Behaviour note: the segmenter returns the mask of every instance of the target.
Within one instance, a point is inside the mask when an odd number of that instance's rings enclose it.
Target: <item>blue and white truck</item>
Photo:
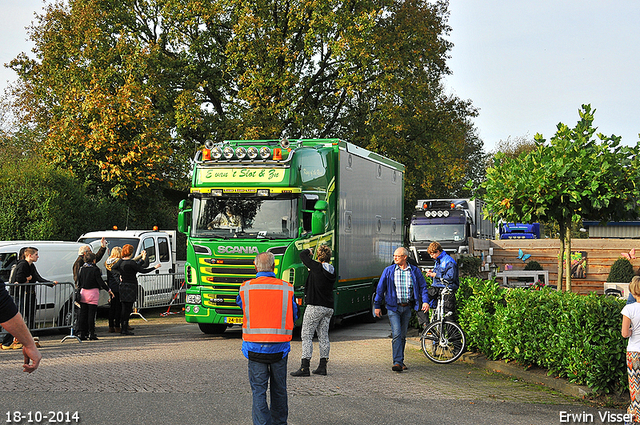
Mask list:
[[[435,263],[428,254],[427,249],[431,242],[438,241],[447,253],[455,257],[459,254],[469,253],[469,238],[488,239],[495,239],[495,226],[490,219],[484,217],[483,211],[484,201],[477,199],[426,199],[418,201],[409,226],[409,248],[420,267],[431,267]]]

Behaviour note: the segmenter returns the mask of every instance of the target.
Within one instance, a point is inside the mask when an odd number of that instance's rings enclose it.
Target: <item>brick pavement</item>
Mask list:
[[[202,391],[203,386],[215,392],[219,387],[247,393],[246,362],[240,351],[241,337],[239,329],[228,331],[223,337],[203,335],[194,324],[186,324],[183,317],[177,315],[164,318],[152,317],[148,314],[149,321],[133,320],[136,336],[123,336],[107,333],[105,325],[98,322],[99,341],[61,343],[59,335],[41,336],[43,361],[38,371],[30,376],[21,372],[18,366],[20,357],[19,350],[0,351],[0,374],[5,377],[4,391],[35,391],[132,392],[185,393]],[[352,334],[357,331],[337,328],[333,333],[328,377],[289,378],[289,393],[292,397],[318,395],[343,395],[354,396],[365,391],[387,398],[414,396],[445,399],[514,401],[532,403],[574,403],[575,401],[559,393],[549,391],[459,362],[449,365],[438,365],[428,361],[416,345],[407,344],[406,362],[410,369],[402,373],[391,372],[391,342],[387,337],[354,338]],[[292,351],[289,360],[289,370],[295,370],[299,365],[301,346],[299,338],[292,343]],[[385,327],[385,320],[372,325],[354,325]],[[312,367],[317,361],[317,345]],[[217,370],[212,374],[204,371]]]
[[[184,323],[184,317],[177,315],[161,318],[158,311],[143,312],[149,321],[133,320],[136,336],[108,335],[105,320],[98,321],[99,341],[61,343],[62,335],[41,335],[43,358],[40,369],[30,375],[21,372],[21,354],[18,350],[0,351],[0,374],[3,378],[0,394],[1,407],[8,409],[63,409],[80,410],[84,424],[126,424],[126,419],[143,415],[152,423],[160,425],[182,423],[194,414],[201,423],[218,424],[249,423],[251,395],[248,383],[246,359],[240,353],[241,335],[239,328],[227,332],[222,336],[203,335],[196,325]],[[331,334],[332,347],[327,376],[288,379],[291,425],[406,423],[440,424],[447,417],[460,424],[557,424],[558,412],[564,410],[598,412],[574,398],[460,362],[449,365],[438,365],[431,362],[422,354],[414,340],[407,347],[406,360],[409,370],[402,373],[391,372],[391,345],[388,321],[382,320],[374,324],[353,323],[336,328]],[[289,371],[298,369],[301,346],[299,336],[293,340],[289,364]],[[411,411],[411,420],[406,422],[392,420]],[[316,365],[318,356],[316,343],[312,365]]]

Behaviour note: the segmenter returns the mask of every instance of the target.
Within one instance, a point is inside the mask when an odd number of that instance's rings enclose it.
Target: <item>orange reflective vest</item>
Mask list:
[[[243,341],[273,343],[291,341],[294,327],[292,305],[294,294],[293,286],[277,278],[266,276],[262,276],[243,283],[239,290],[243,308]]]

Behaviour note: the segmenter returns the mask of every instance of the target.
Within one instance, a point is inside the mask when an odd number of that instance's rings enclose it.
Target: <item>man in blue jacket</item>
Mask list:
[[[400,247],[394,251],[394,264],[384,269],[378,284],[374,301],[375,315],[381,318],[381,305],[384,299],[387,308],[392,334],[393,371],[400,372],[407,369],[404,363],[404,350],[406,343],[406,336],[412,309],[428,311],[428,304],[422,301],[427,300],[427,285],[423,275],[419,268],[408,263],[407,259],[410,254],[406,248]]]

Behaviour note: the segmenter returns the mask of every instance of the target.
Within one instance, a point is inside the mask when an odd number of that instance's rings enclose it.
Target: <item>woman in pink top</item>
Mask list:
[[[78,277],[78,285],[81,290],[81,299],[80,303],[81,307],[78,322],[79,339],[84,340],[98,340],[97,335],[95,333],[95,320],[97,311],[100,289],[105,289],[113,298],[113,293],[102,279],[101,272],[95,263],[97,255],[91,252],[87,252],[84,256],[84,264],[80,269]]]

